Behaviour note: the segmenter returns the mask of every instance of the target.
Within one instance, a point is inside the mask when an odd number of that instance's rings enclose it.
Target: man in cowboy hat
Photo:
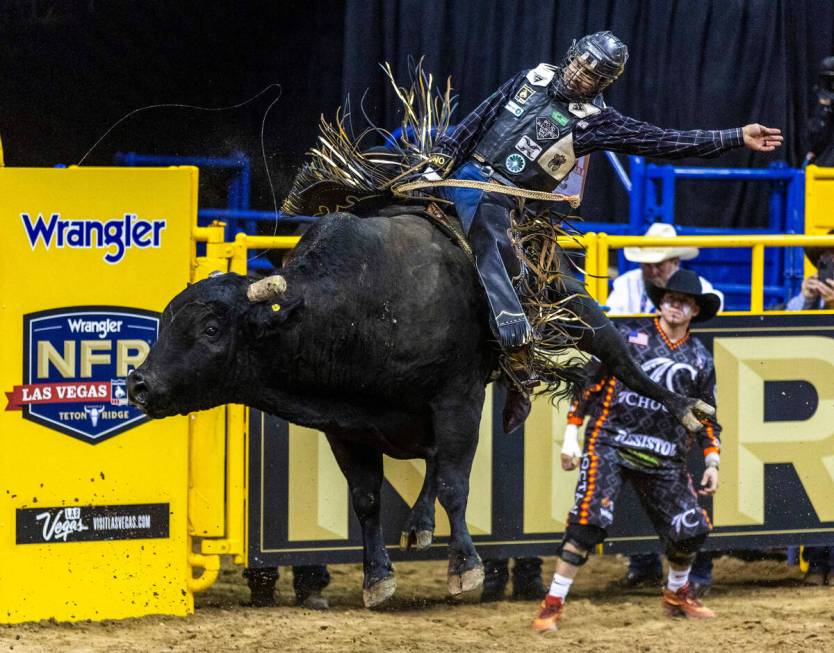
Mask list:
[[[810,275],[804,279],[801,288],[801,293],[790,300],[786,306],[786,310],[811,310],[830,309],[834,308],[834,257],[834,248],[814,247],[809,247],[804,249],[807,258],[818,271],[817,275]],[[834,234],[834,228],[827,233],[830,235]]]
[[[614,279],[612,292],[608,299],[609,315],[618,315],[655,312],[655,307],[646,290],[647,283],[663,287],[669,278],[680,269],[681,261],[695,259],[700,251],[694,247],[630,247],[624,249],[625,259],[641,265],[636,269],[627,272]],[[628,569],[619,584],[623,589],[646,585],[658,585],[662,578],[663,567],[661,557],[655,553],[630,555]],[[695,561],[691,578],[693,587],[699,595],[708,591],[711,584],[712,566],[712,556],[708,553],[701,553]],[[674,238],[677,234],[673,225],[662,223],[653,223],[644,235],[653,238]],[[723,309],[723,295],[704,278],[699,277],[704,291],[716,293],[721,299],[721,309]]]
[[[586,371],[592,383],[572,405],[562,453],[563,470],[580,469],[576,492],[551,587],[532,625],[537,633],[556,631],[570,586],[589,552],[607,537],[607,528],[613,523],[616,500],[625,481],[630,480],[662,541],[670,564],[669,577],[662,593],[662,606],[667,615],[701,619],[715,616],[694,596],[688,580],[692,563],[711,527],[706,514],[698,505],[698,495],[713,495],[718,488],[719,440],[720,425],[709,419],[698,436],[704,452],[706,468],[697,494],[686,464],[691,435],[658,403],[635,393],[610,374],[598,360],[590,362]],[[699,397],[714,404],[715,371],[712,356],[700,341],[690,336],[689,323],[708,320],[716,314],[721,303],[717,294],[705,291],[696,273],[679,269],[663,287],[650,284],[646,290],[659,311],[655,319],[638,318],[622,322],[619,327],[637,361],[667,386],[688,396]],[[577,432],[586,415],[590,417],[583,453],[578,449]]]
[[[667,281],[680,267],[681,261],[691,260],[698,256],[699,250],[694,247],[630,247],[623,250],[626,260],[640,264],[639,268],[625,273],[614,279],[612,291],[606,303],[611,315],[645,313],[655,312],[655,307],[646,290],[648,283],[663,287]],[[644,235],[651,238],[674,238],[677,234],[673,225],[662,223],[653,223]],[[723,294],[713,288],[708,281],[701,276],[700,281],[705,290],[717,294],[721,300],[720,307],[723,308]]]

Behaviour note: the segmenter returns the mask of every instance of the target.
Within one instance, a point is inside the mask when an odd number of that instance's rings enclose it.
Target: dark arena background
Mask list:
[[[559,62],[575,37],[609,28],[629,46],[630,56],[624,74],[606,93],[606,102],[625,114],[655,124],[680,128],[726,128],[754,122],[781,127],[786,145],[774,154],[756,154],[740,148],[717,160],[698,161],[698,166],[764,166],[777,159],[797,166],[804,156],[800,135],[810,109],[817,62],[830,53],[834,29],[834,4],[809,0],[709,1],[470,2],[449,0],[353,2],[164,2],[155,0],[110,2],[7,0],[0,11],[0,51],[3,61],[0,100],[7,165],[76,164],[109,127],[129,112],[148,105],[178,103],[215,107],[238,104],[273,83],[281,84],[281,98],[268,115],[264,131],[267,158],[281,199],[306,150],[315,143],[319,115],[331,116],[349,93],[355,113],[365,91],[364,109],[377,125],[398,126],[395,101],[378,64],[390,61],[399,79],[407,79],[409,58],[426,56],[426,68],[441,80],[450,75],[459,99],[457,118],[461,118],[509,77],[540,62]],[[98,145],[84,162],[88,165],[111,165],[115,152],[220,156],[238,150],[260,159],[260,127],[273,93],[240,110],[215,113],[169,108],[146,110],[123,122]],[[766,225],[767,197],[749,185],[707,186],[680,189],[683,224],[753,227]],[[616,222],[628,215],[628,199],[606,164],[596,160],[581,214]],[[273,207],[261,164],[254,165],[253,207],[269,209]],[[203,204],[213,207],[210,187],[201,189]],[[717,213],[713,196],[721,188],[721,211]]]
[[[781,129],[785,144],[773,153],[738,148],[717,158],[674,161],[679,168],[785,170],[782,181],[712,180],[678,184],[671,205],[656,204],[635,219],[635,201],[601,151],[593,154],[583,205],[573,215],[621,235],[643,235],[627,226],[672,218],[677,227],[751,233],[824,235],[833,224],[830,202],[805,195],[806,121],[813,111],[819,62],[834,53],[834,2],[815,0],[369,0],[325,1],[4,0],[0,5],[0,159],[6,168],[100,167],[121,165],[125,153],[190,158],[247,158],[251,165],[246,208],[269,213],[279,207],[307,150],[316,144],[320,116],[331,119],[348,96],[355,126],[366,118],[393,131],[401,123],[401,109],[380,65],[389,61],[398,80],[406,81],[416,59],[442,84],[449,76],[457,98],[456,123],[512,75],[543,62],[559,64],[575,38],[610,29],[629,46],[624,74],[605,93],[606,102],[625,115],[664,127],[722,129],[757,123]],[[748,249],[738,263],[742,278],[725,278],[737,312],[705,327],[702,338],[729,365],[738,359],[738,380],[759,364],[730,341],[749,332],[773,339],[760,346],[777,360],[781,337],[813,337],[825,354],[797,354],[796,377],[760,375],[762,395],[719,384],[719,410],[732,403],[740,444],[722,462],[725,519],[709,542],[716,554],[713,584],[706,601],[718,616],[708,621],[667,620],[661,612],[659,587],[621,588],[628,552],[658,548],[633,494],[626,494],[613,530],[612,541],[589,560],[573,587],[560,631],[546,639],[529,632],[537,601],[510,599],[482,604],[476,592],[448,598],[443,548],[427,554],[393,554],[399,585],[396,596],[379,611],[363,608],[360,529],[348,506],[338,467],[323,455],[325,439],[254,411],[239,466],[247,477],[233,488],[221,432],[216,457],[183,459],[181,493],[208,478],[214,494],[188,499],[188,506],[219,500],[220,523],[239,519],[239,550],[216,548],[223,558],[216,582],[193,596],[194,615],[125,613],[53,618],[0,620],[0,651],[539,651],[562,645],[580,651],[759,651],[834,650],[834,569],[828,585],[806,586],[799,547],[834,542],[832,460],[834,436],[823,427],[780,458],[778,436],[750,437],[757,425],[817,420],[834,406],[830,389],[812,384],[832,367],[832,312],[765,318],[765,308],[781,308],[808,269],[797,243],[784,258],[768,258],[759,280]],[[562,497],[572,494],[575,476],[549,475],[553,442],[561,440],[565,413],[537,404],[525,436],[481,431],[489,460],[473,477],[470,503],[484,508],[489,525],[473,537],[482,555],[546,555],[542,579],[549,585],[562,528]],[[41,505],[14,503],[15,432],[2,421],[0,555],[23,545],[33,561],[57,548],[77,578],[98,564],[93,533],[50,547],[37,519]],[[151,475],[126,498],[104,491],[97,519],[111,519],[110,507],[129,503],[140,520],[115,539],[182,537],[183,551],[205,533],[188,530],[192,513],[164,514],[170,498],[155,494]],[[33,381],[20,329],[65,307],[57,300],[3,323],[0,350],[13,341],[22,352],[0,357],[0,370],[13,370],[15,387]],[[43,457],[58,469],[72,445],[72,462],[143,435],[143,424],[130,433],[88,434],[89,443],[66,426],[49,432],[61,445]],[[331,562],[327,612],[296,606],[290,564]],[[415,492],[414,470],[401,463],[383,488],[385,537],[393,553],[399,525]],[[51,268],[41,262],[0,267],[0,318],[17,299],[16,276],[34,274],[46,282],[74,272],[70,258]],[[89,313],[142,304],[130,293],[165,282],[167,273],[143,275],[134,271],[106,298],[74,302]],[[230,206],[231,172],[199,165],[198,208]],[[263,569],[281,565],[275,607],[252,608],[243,563]],[[82,583],[66,591],[33,562],[31,598],[52,594],[71,607],[98,590]],[[8,584],[19,572],[0,565],[0,609],[25,604],[31,595]],[[251,235],[297,235],[296,225],[264,218],[247,223]],[[4,416],[45,432],[46,417],[4,405]],[[183,250],[175,265],[202,279],[210,270]],[[156,300],[131,315],[139,330],[166,305]],[[191,238],[182,224],[180,236],[200,256],[230,259]],[[135,588],[142,571],[128,556],[113,578],[124,573]],[[20,218],[1,205],[4,234],[20,231]],[[164,515],[164,529],[142,534],[142,520]],[[234,491],[241,497],[237,518],[222,510]],[[503,390],[495,389],[490,416],[498,425]],[[288,482],[299,459],[319,466]],[[8,199],[17,189],[3,182],[0,192]],[[537,510],[544,526],[527,529]],[[136,190],[139,196],[154,196],[154,185]],[[188,428],[175,432],[187,450]],[[88,482],[107,483],[104,468]],[[84,512],[97,500],[75,499]],[[134,589],[136,606],[151,599]],[[763,409],[752,417],[745,402]],[[786,192],[788,175],[799,185]]]

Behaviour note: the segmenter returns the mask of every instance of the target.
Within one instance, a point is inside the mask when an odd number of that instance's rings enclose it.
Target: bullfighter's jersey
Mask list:
[[[590,417],[585,437],[585,449],[597,442],[617,447],[620,451],[623,462],[639,469],[662,467],[684,463],[694,438],[682,424],[658,402],[634,392],[609,372],[602,363],[594,359],[585,368],[592,383],[573,404],[568,418],[569,423],[581,425],[586,416]],[[650,319],[643,318],[620,323],[618,327],[636,361],[653,380],[670,390],[689,397],[698,398],[715,407],[715,372],[712,356],[701,342],[689,334],[673,343],[663,331],[658,318]],[[720,426],[714,420],[704,420],[704,428],[697,433],[705,455],[720,452]]]

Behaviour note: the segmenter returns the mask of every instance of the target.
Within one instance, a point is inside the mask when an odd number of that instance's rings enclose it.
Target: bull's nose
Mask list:
[[[143,375],[139,372],[135,370],[128,376],[127,382],[128,390],[128,395],[130,402],[140,407],[144,406],[147,402],[148,396],[148,389]]]

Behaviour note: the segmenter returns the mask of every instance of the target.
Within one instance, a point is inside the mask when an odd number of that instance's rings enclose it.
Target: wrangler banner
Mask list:
[[[160,314],[170,298],[186,286],[191,268],[191,227],[196,220],[198,171],[194,168],[0,168],[0,214],[5,247],[0,266],[0,474],[3,484],[0,498],[0,623],[13,623],[46,619],[72,620],[136,617],[148,614],[187,614],[193,611],[187,505],[189,473],[188,419],[150,420],[127,400],[127,376],[143,361],[158,337]]]
[[[715,526],[705,548],[733,549],[834,543],[834,365],[834,324],[829,314],[722,316],[692,331],[713,353],[716,368],[718,418],[724,429],[719,491],[713,499],[700,499]],[[256,566],[362,561],[361,532],[350,506],[347,485],[323,435],[252,410],[250,422],[249,565]],[[478,450],[472,470],[467,521],[480,555],[487,557],[553,555],[564,530],[568,510],[572,507],[578,471],[564,472],[559,461],[568,406],[537,401],[522,434],[504,435],[499,424],[504,391],[495,384],[488,389]],[[399,554],[400,530],[423,482],[424,462],[386,459],[382,502],[383,528],[393,558],[445,557],[449,526],[443,509],[437,504],[435,538],[430,552]],[[617,500],[615,519],[605,546],[607,551],[636,552],[662,548],[630,485]],[[697,484],[704,469],[700,451],[691,452],[690,468]]]

